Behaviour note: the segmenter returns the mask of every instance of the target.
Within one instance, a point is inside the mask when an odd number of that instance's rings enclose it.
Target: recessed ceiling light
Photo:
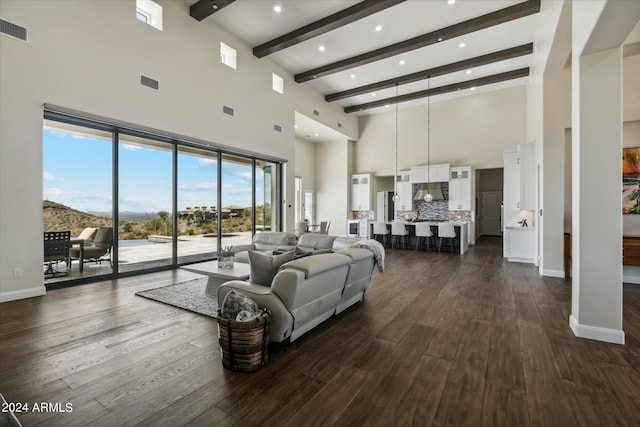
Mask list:
[[[372,98],[373,97],[377,96],[376,95],[375,91],[374,93],[371,93]]]
[[[319,51],[324,52],[326,49],[324,45],[321,45],[318,47]]]
[[[399,65],[404,65],[405,64],[405,60],[400,60],[399,63]]]
[[[466,70],[466,74],[471,74],[472,72],[472,70],[470,69],[468,70]]]
[[[447,4],[448,3],[450,5],[454,4],[456,0],[448,0]]]
[[[355,74],[351,74],[350,77],[351,78],[353,79],[357,76]]]
[[[296,124],[295,126],[294,124],[294,128],[298,129],[296,128],[300,127]]]
[[[459,48],[464,48],[466,45],[466,43],[464,42],[459,43]]]
[[[470,89],[471,91],[475,91],[477,89],[475,87],[471,87]]]
[[[380,31],[382,30],[382,26],[381,25],[377,25],[375,28],[375,31]]]
[[[218,5],[214,3],[213,5],[212,3],[212,8],[217,10],[218,9]]]
[[[314,136],[317,137],[320,135],[318,133],[314,133]]]
[[[443,41],[443,39],[444,38],[440,37],[438,39],[439,42]]]
[[[388,104],[384,106],[386,107],[384,108],[389,108],[389,104]]]
[[[282,10],[282,9],[280,5],[276,5],[275,7],[274,5],[274,10],[276,13],[280,13]]]

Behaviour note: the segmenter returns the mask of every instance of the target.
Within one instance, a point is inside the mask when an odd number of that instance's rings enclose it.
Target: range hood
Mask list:
[[[441,182],[436,182],[434,183],[424,183],[420,184],[417,190],[414,195],[413,200],[415,201],[424,200],[424,197],[427,193],[427,189],[431,193],[433,201],[440,200],[445,200],[441,188]]]

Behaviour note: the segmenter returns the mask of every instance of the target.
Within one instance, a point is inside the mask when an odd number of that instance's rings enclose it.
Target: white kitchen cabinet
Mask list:
[[[449,210],[472,210],[473,203],[472,202],[472,171],[471,167],[454,167],[450,169],[449,184]]]
[[[520,145],[519,148],[521,159],[520,163],[521,171],[521,208],[527,210],[536,210],[536,200],[537,196],[536,191],[536,172],[535,149],[535,145],[531,143]]]
[[[411,170],[411,182],[416,183],[422,183],[427,182],[426,179],[426,166],[419,166],[417,167],[412,167]]]
[[[422,166],[412,167],[411,170],[411,182],[415,184],[416,183],[439,182],[449,182],[449,172],[450,168],[449,164],[443,164],[441,165]]]
[[[505,227],[505,248],[504,246],[505,255],[510,262],[536,263],[536,253],[537,249],[536,240],[536,230],[532,227]]]
[[[520,199],[521,187],[520,183],[521,179],[520,166],[520,155],[518,151],[508,151],[503,154],[504,161],[503,178],[503,221],[509,221],[517,215],[521,210],[520,206],[521,202]]]
[[[429,182],[445,182],[449,181],[449,177],[450,167],[448,163],[443,165],[438,165],[430,166],[429,173]]]
[[[412,192],[411,173],[408,171],[404,172],[399,172],[397,176],[397,190],[400,200],[395,204],[394,209],[397,211],[403,211],[412,210]]]
[[[367,211],[371,210],[371,174],[357,174],[351,176],[351,210],[356,211]]]
[[[535,145],[533,143],[520,145],[517,150],[504,152],[504,169],[503,173],[504,177],[504,213],[503,211],[504,218],[508,226],[510,220],[517,216],[523,210],[535,210],[536,200]]]

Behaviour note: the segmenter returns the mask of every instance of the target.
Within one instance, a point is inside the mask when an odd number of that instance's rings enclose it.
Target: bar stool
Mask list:
[[[401,238],[403,250],[405,247],[406,240],[408,236],[408,230],[407,230],[404,222],[399,221],[395,221],[391,223],[392,247],[393,248],[397,237]]]
[[[420,223],[416,223],[415,226],[416,246],[416,250],[418,250],[421,238],[424,238],[427,250],[429,250],[431,237],[433,237],[433,232],[432,232],[430,224],[425,222]]]
[[[455,230],[454,225],[450,223],[439,223],[438,226],[438,230],[439,244],[438,251],[440,251],[442,247],[442,242],[444,238],[451,242],[451,246],[452,252],[455,252],[455,240],[457,236]]]
[[[385,222],[374,222],[373,225],[373,231],[374,239],[378,240],[378,236],[382,236],[382,243],[384,247],[386,243],[386,238],[389,234],[389,231]]]

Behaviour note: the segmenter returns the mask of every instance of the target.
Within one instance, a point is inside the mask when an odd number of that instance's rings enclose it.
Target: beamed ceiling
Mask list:
[[[427,95],[436,101],[527,84],[533,59],[535,22],[540,10],[540,0],[366,0],[362,1],[334,0],[187,0],[194,19],[212,21],[250,45],[256,58],[269,58],[290,72],[298,84],[309,85],[325,96],[326,102],[337,103],[348,113],[361,115],[385,111],[398,101],[400,108],[426,103]]]

